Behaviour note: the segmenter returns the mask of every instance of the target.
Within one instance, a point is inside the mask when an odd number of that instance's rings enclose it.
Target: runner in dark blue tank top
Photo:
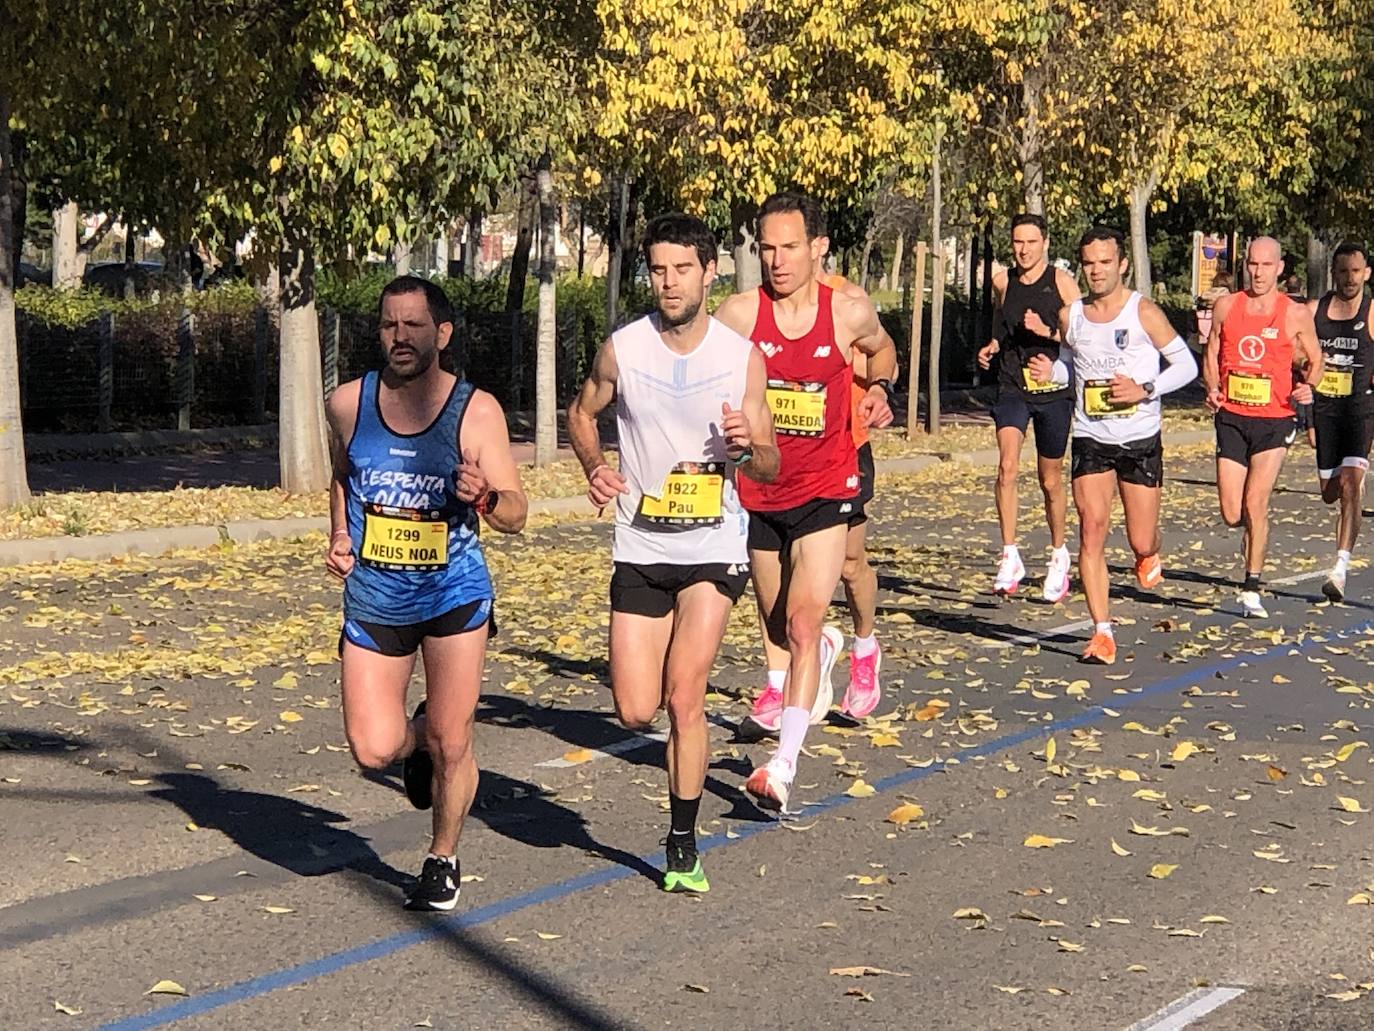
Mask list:
[[[382,293],[380,332],[386,367],[340,387],[327,402],[334,476],[331,491],[331,541],[326,563],[330,572],[344,581],[344,623],[340,641],[345,729],[354,757],[363,768],[382,769],[402,758],[406,793],[416,808],[433,808],[433,838],[418,883],[406,898],[407,908],[449,910],[456,906],[460,878],[455,852],[464,819],[473,800],[478,778],[471,738],[493,608],[493,590],[479,540],[480,522],[504,533],[522,530],[527,508],[499,402],[439,367],[438,358],[453,333],[453,311],[441,289],[425,280],[407,276],[392,281]],[[408,720],[404,703],[417,649],[424,653],[427,697]]]

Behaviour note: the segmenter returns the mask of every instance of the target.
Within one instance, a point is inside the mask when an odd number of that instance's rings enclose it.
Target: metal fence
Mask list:
[[[279,384],[279,340],[276,325],[265,309],[240,312],[106,314],[78,328],[56,327],[18,313],[19,379],[24,424],[27,431],[73,433],[261,424],[275,419]],[[536,325],[529,314],[460,311],[444,364],[450,371],[462,371],[475,385],[494,394],[508,411],[532,407],[535,381]],[[383,365],[376,315],[327,311],[320,312],[321,361],[326,394],[336,386]],[[565,312],[556,320],[558,403],[565,404],[585,375],[596,346],[575,312]]]

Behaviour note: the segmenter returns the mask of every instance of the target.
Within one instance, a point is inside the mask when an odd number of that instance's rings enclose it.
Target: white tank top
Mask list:
[[[613,561],[641,564],[695,565],[709,563],[746,565],[748,517],[740,503],[735,484],[736,469],[727,456],[720,428],[722,403],[738,410],[743,402],[752,343],[711,317],[703,341],[686,356],[672,351],[661,339],[653,316],[638,319],[612,335],[618,374],[616,410],[621,471],[630,492],[617,498]]]
[[[1140,295],[1133,291],[1115,319],[1108,323],[1097,323],[1087,320],[1082,299],[1075,301],[1069,310],[1066,342],[1072,352],[1075,402],[1074,434],[1109,444],[1121,444],[1150,439],[1160,431],[1160,397],[1134,405],[1118,406],[1110,402],[1110,381],[1118,372],[1141,384],[1157,380],[1161,367],[1160,353],[1141,324],[1139,316]]]

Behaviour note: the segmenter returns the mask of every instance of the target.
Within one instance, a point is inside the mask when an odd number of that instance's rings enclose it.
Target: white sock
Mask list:
[[[864,637],[854,636],[853,641],[853,657],[858,658],[864,658],[872,654],[877,650],[878,646],[875,633],[871,633]]]
[[[1052,548],[1052,559],[1061,559],[1067,561],[1069,557],[1069,551],[1066,543],[1056,548]]]
[[[1341,572],[1345,572],[1351,559],[1351,552],[1347,550],[1338,550],[1337,555],[1336,569]]]
[[[799,753],[804,742],[810,721],[810,710],[799,706],[789,706],[783,710],[779,735],[779,742],[776,757],[784,759],[795,770]]]
[[[768,670],[768,685],[780,693],[784,690],[787,673],[787,670]]]
[[[1004,545],[1002,554],[1004,558],[1019,558],[1019,550],[1018,546],[1014,544]]]
[[[1113,627],[1110,621],[1095,623],[1095,632],[1104,634],[1109,637],[1113,637]]]

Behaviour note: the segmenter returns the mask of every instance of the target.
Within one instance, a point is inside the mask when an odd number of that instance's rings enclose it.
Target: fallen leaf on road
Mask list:
[[[857,988],[850,988],[844,993],[846,997],[857,997],[860,1001],[869,1002],[874,1001],[872,994]]]
[[[546,941],[559,939],[564,936],[561,934],[539,931],[541,932],[536,932],[539,938]]]
[[[1029,848],[1051,848],[1059,844],[1072,843],[1072,839],[1067,839],[1047,836],[1039,834],[1031,834],[1024,840],[1023,845]]]
[[[593,759],[597,753],[591,749],[585,748],[581,748],[567,751],[562,757],[564,761],[573,764],[577,764],[584,763]]]
[[[217,896],[210,894],[196,894],[192,896],[202,902],[212,902],[217,900]]]
[[[83,1011],[82,1009],[69,1006],[54,999],[53,1004],[55,1010],[60,1013],[71,1016],[81,1015]]]
[[[278,718],[280,722],[289,724],[301,721],[303,718],[300,714],[292,710],[285,710],[280,713]]]
[[[919,820],[926,814],[920,805],[912,803],[906,803],[892,810],[887,817],[887,822],[900,826],[905,826],[913,820]]]
[[[270,914],[279,915],[294,913],[294,909],[286,907],[271,905],[266,905],[259,908]]]
[[[846,791],[845,794],[851,797],[858,798],[870,797],[876,793],[875,789],[861,778],[854,781]]]
[[[156,983],[144,993],[145,995],[158,994],[162,994],[186,996],[188,993],[185,988],[175,981],[163,979]]]
[[[1204,915],[1200,920],[1200,923],[1207,924],[1226,924],[1231,921],[1221,915]]]
[[[707,986],[689,983],[683,984],[683,989],[689,992],[703,994],[708,994],[710,990]]]
[[[1026,990],[1024,987],[1018,986],[993,985],[994,989],[1009,994],[1014,995]]]
[[[979,907],[964,907],[958,909],[952,914],[952,918],[957,919],[964,919],[985,921],[989,920],[987,916]]]
[[[1363,741],[1354,741],[1343,746],[1334,754],[1337,761],[1342,762],[1347,761],[1357,749],[1363,747],[1368,747],[1367,743]]]
[[[1184,741],[1175,746],[1171,753],[1171,759],[1176,762],[1185,760],[1192,755],[1201,752],[1202,748],[1190,741]]]
[[[1337,801],[1341,809],[1349,813],[1369,813],[1368,809],[1363,807],[1358,800],[1347,796],[1337,796]]]
[[[1178,864],[1164,864],[1154,864],[1149,871],[1148,876],[1154,879],[1164,879],[1168,877],[1178,868]]]
[[[857,977],[887,975],[901,977],[910,977],[910,974],[864,965],[858,966],[830,968],[829,973],[836,976]]]
[[[1119,857],[1124,857],[1131,856],[1133,853],[1121,846],[1112,838],[1110,845],[1112,852]]]

